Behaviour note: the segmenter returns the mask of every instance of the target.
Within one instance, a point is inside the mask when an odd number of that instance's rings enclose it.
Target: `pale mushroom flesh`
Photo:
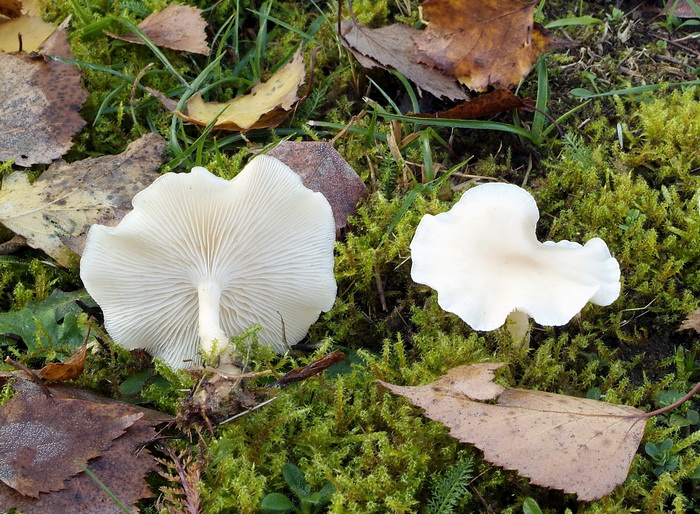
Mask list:
[[[184,367],[199,360],[200,350],[210,351],[217,342],[220,348],[253,325],[260,325],[258,340],[281,353],[304,337],[321,312],[330,310],[335,300],[336,286],[333,271],[334,221],[330,205],[322,194],[307,189],[296,174],[279,160],[266,156],[258,156],[231,181],[220,179],[199,166],[190,173],[164,175],[133,198],[133,210],[115,227],[95,225],[90,230],[81,263],[81,277],[87,289],[104,312],[106,329],[116,342],[130,349],[143,348],[175,367]]]
[[[620,267],[601,238],[593,238],[583,245],[568,241],[539,243],[534,230],[540,214],[530,193],[515,185],[496,183],[477,186],[466,192],[450,211],[433,216],[428,214],[421,220],[411,244],[412,278],[438,291],[438,304],[445,310],[456,314],[475,330],[491,331],[503,325],[508,315],[515,310],[525,312],[539,324],[553,326],[566,324],[589,302],[609,306],[620,294]]]

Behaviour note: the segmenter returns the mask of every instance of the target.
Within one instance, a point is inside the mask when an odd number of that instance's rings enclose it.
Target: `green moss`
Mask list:
[[[15,392],[12,386],[12,380],[7,380],[0,388],[0,406],[4,405],[8,401],[14,396]]]

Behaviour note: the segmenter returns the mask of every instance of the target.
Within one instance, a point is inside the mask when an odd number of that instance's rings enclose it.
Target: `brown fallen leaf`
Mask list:
[[[16,394],[0,408],[0,480],[20,494],[36,498],[40,493],[63,489],[65,480],[83,471],[76,463],[86,465],[88,460],[98,456],[111,445],[113,440],[123,434],[127,428],[143,416],[127,406],[94,404],[79,400],[54,398],[38,395],[28,398],[21,394]]]
[[[143,445],[153,439],[156,434],[146,421],[138,420],[121,436],[114,440],[111,446],[99,457],[90,461],[87,466],[132,513],[137,511],[135,504],[139,499],[153,496],[145,479],[147,473],[157,471],[157,463],[147,451],[141,451]],[[73,512],[78,513],[121,514],[124,512],[87,473],[80,473],[67,481],[64,489],[48,493],[42,493],[36,498],[21,495],[3,484],[0,484],[0,509],[14,508],[26,514],[67,513]]]
[[[687,0],[675,0],[667,3],[661,12],[665,15],[672,14],[679,18],[685,19],[689,19],[698,18],[698,16],[693,9]]]
[[[72,137],[85,124],[78,112],[88,95],[81,87],[79,68],[66,63],[19,54],[13,55],[0,54],[0,133],[4,135],[0,140],[0,161],[13,159],[18,166],[29,166],[39,163],[49,163],[67,152],[72,145]],[[42,45],[40,49],[41,54],[72,58],[66,32],[67,18]]]
[[[87,465],[123,503],[133,511],[137,500],[151,495],[144,475],[157,469],[156,461],[150,453],[143,449],[143,445],[151,441],[156,435],[152,425],[172,418],[165,414],[116,401],[85,389],[62,386],[51,387],[51,394],[57,399],[75,398],[97,405],[116,405],[130,413],[144,416],[137,420],[98,457],[89,461]],[[0,482],[0,512],[14,507],[26,514],[43,514],[49,512],[98,512],[102,514],[115,514],[123,512],[86,473],[80,473],[65,481],[65,489],[39,494],[38,498],[23,496]],[[14,379],[13,389],[27,401],[36,396],[44,396],[41,387],[23,378],[23,372],[11,372]],[[3,378],[0,374],[0,384]]]
[[[16,18],[22,15],[22,2],[19,0],[0,0],[0,15],[5,16],[9,18]]]
[[[479,95],[468,101],[460,104],[447,110],[431,114],[412,114],[409,116],[424,118],[467,119],[473,119],[492,116],[496,114],[518,108],[526,108],[532,105],[526,100],[521,99],[508,89],[498,89],[491,92]]]
[[[467,94],[457,83],[454,77],[445,75],[439,70],[418,62],[415,55],[415,47],[412,42],[412,38],[419,35],[421,31],[402,24],[395,24],[385,27],[373,29],[364,26],[353,20],[343,20],[340,25],[340,34],[343,45],[350,50],[362,66],[366,68],[380,67],[386,69],[393,69],[401,73],[419,87],[437,97],[443,97],[453,100],[464,100],[468,98]]]
[[[334,351],[315,361],[305,366],[296,368],[287,373],[282,377],[269,385],[268,387],[278,387],[283,388],[300,381],[305,380],[322,372],[326,369],[335,364],[346,360],[346,355],[339,350]]]
[[[472,90],[481,91],[492,85],[503,89],[516,84],[528,73],[540,54],[555,47],[556,43],[545,30],[534,24],[534,15],[537,3],[520,0],[428,0],[421,5],[423,15],[429,22],[427,28],[414,36],[419,61],[439,69],[456,78]]]
[[[693,330],[697,333],[700,333],[700,309],[696,309],[696,310],[689,314],[687,318],[682,322],[678,330]]]
[[[502,363],[455,367],[439,380],[423,386],[405,387],[379,382],[393,392],[406,397],[415,405],[424,408],[426,416],[450,427],[450,435],[463,442],[470,442],[483,451],[486,460],[507,469],[511,469],[531,479],[532,483],[577,494],[580,501],[591,501],[605,496],[626,479],[631,462],[640,443],[649,414],[632,407],[544,392],[502,387],[492,383],[494,372]],[[497,398],[496,405],[473,400],[487,400]]]
[[[88,338],[86,337],[80,349],[65,361],[60,363],[49,363],[36,373],[42,379],[51,382],[57,382],[70,380],[74,380],[80,377],[83,371],[87,353],[87,346]]]
[[[367,195],[368,191],[364,183],[354,170],[329,143],[321,142],[294,142],[284,141],[266,153],[277,158],[288,166],[301,177],[305,186],[311,190],[320,192],[326,197],[332,208],[337,232],[346,227],[348,217],[354,212],[355,206],[359,199]]]
[[[157,46],[182,51],[207,55],[210,49],[206,41],[206,21],[201,17],[202,10],[197,8],[183,5],[170,5],[161,11],[155,12],[142,21],[137,27],[146,36]],[[138,44],[145,44],[136,34],[131,33],[120,35],[109,34],[113,38]]]
[[[125,151],[118,155],[97,157],[71,163],[54,163],[31,185],[25,172],[16,172],[4,178],[0,192],[0,222],[12,231],[25,237],[32,247],[42,249],[64,267],[74,261],[73,252],[81,254],[87,232],[92,224],[116,225],[131,208],[131,200],[135,194],[146,187],[159,176],[157,170],[162,162],[162,155],[167,142],[156,133],[149,133],[130,144]]]
[[[253,87],[251,93],[237,97],[227,102],[205,102],[197,92],[188,102],[186,113],[176,112],[174,113],[187,121],[200,125],[207,125],[218,116],[214,129],[245,131],[253,129],[274,128],[284,120],[299,100],[296,92],[304,81],[305,75],[305,66],[300,47],[295,54],[293,59],[273,74],[267,82],[262,82]]]

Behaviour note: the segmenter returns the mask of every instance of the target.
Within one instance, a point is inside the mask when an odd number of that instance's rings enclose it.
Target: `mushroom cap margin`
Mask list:
[[[290,345],[301,340],[322,311],[330,310],[335,300],[336,287],[333,271],[334,222],[331,208],[324,196],[306,188],[297,174],[272,156],[257,156],[231,181],[224,180],[199,167],[188,173],[163,175],[133,198],[133,210],[115,227],[95,225],[90,229],[81,264],[81,277],[88,291],[103,309],[106,328],[115,341],[128,348],[143,348],[175,367],[186,367],[185,359],[198,360],[197,283],[208,277],[216,277],[222,284],[221,328],[230,336],[238,335],[255,323],[261,325],[259,340],[281,353],[286,350],[283,333]]]
[[[564,325],[590,301],[600,305],[609,305],[620,295],[620,267],[600,238],[593,238],[584,245],[568,241],[539,243],[534,232],[540,214],[532,196],[523,189],[511,184],[494,183],[481,185],[468,190],[450,211],[433,216],[427,214],[420,222],[410,247],[413,261],[411,273],[414,280],[438,291],[438,303],[444,310],[456,314],[475,330],[493,330],[503,325],[508,315],[515,309],[521,310],[543,325]]]

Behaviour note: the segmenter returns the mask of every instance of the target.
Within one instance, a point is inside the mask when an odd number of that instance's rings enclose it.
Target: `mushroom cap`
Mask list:
[[[199,166],[188,173],[163,175],[133,198],[133,208],[116,227],[94,225],[89,232],[81,263],[81,277],[88,291],[104,311],[106,329],[116,342],[130,349],[143,348],[175,367],[186,367],[185,359],[198,360],[198,285],[210,281],[217,283],[221,291],[220,327],[228,337],[240,334],[254,324],[260,324],[259,341],[282,353],[286,350],[285,340],[290,345],[301,340],[322,311],[330,310],[335,300],[336,285],[333,273],[335,229],[331,207],[323,195],[306,189],[298,175],[277,159],[265,155],[254,158],[231,182],[216,176]]]
[[[475,330],[493,330],[503,325],[508,315],[515,309],[521,310],[543,325],[564,325],[590,301],[599,305],[610,305],[620,294],[620,270],[618,262],[612,257],[604,241],[595,237],[583,245],[568,241],[539,243],[534,233],[540,215],[533,197],[523,189],[512,184],[494,183],[481,185],[468,190],[449,212],[423,216],[410,246],[413,263],[411,273],[413,280],[438,290],[438,303],[444,310],[455,313]]]

